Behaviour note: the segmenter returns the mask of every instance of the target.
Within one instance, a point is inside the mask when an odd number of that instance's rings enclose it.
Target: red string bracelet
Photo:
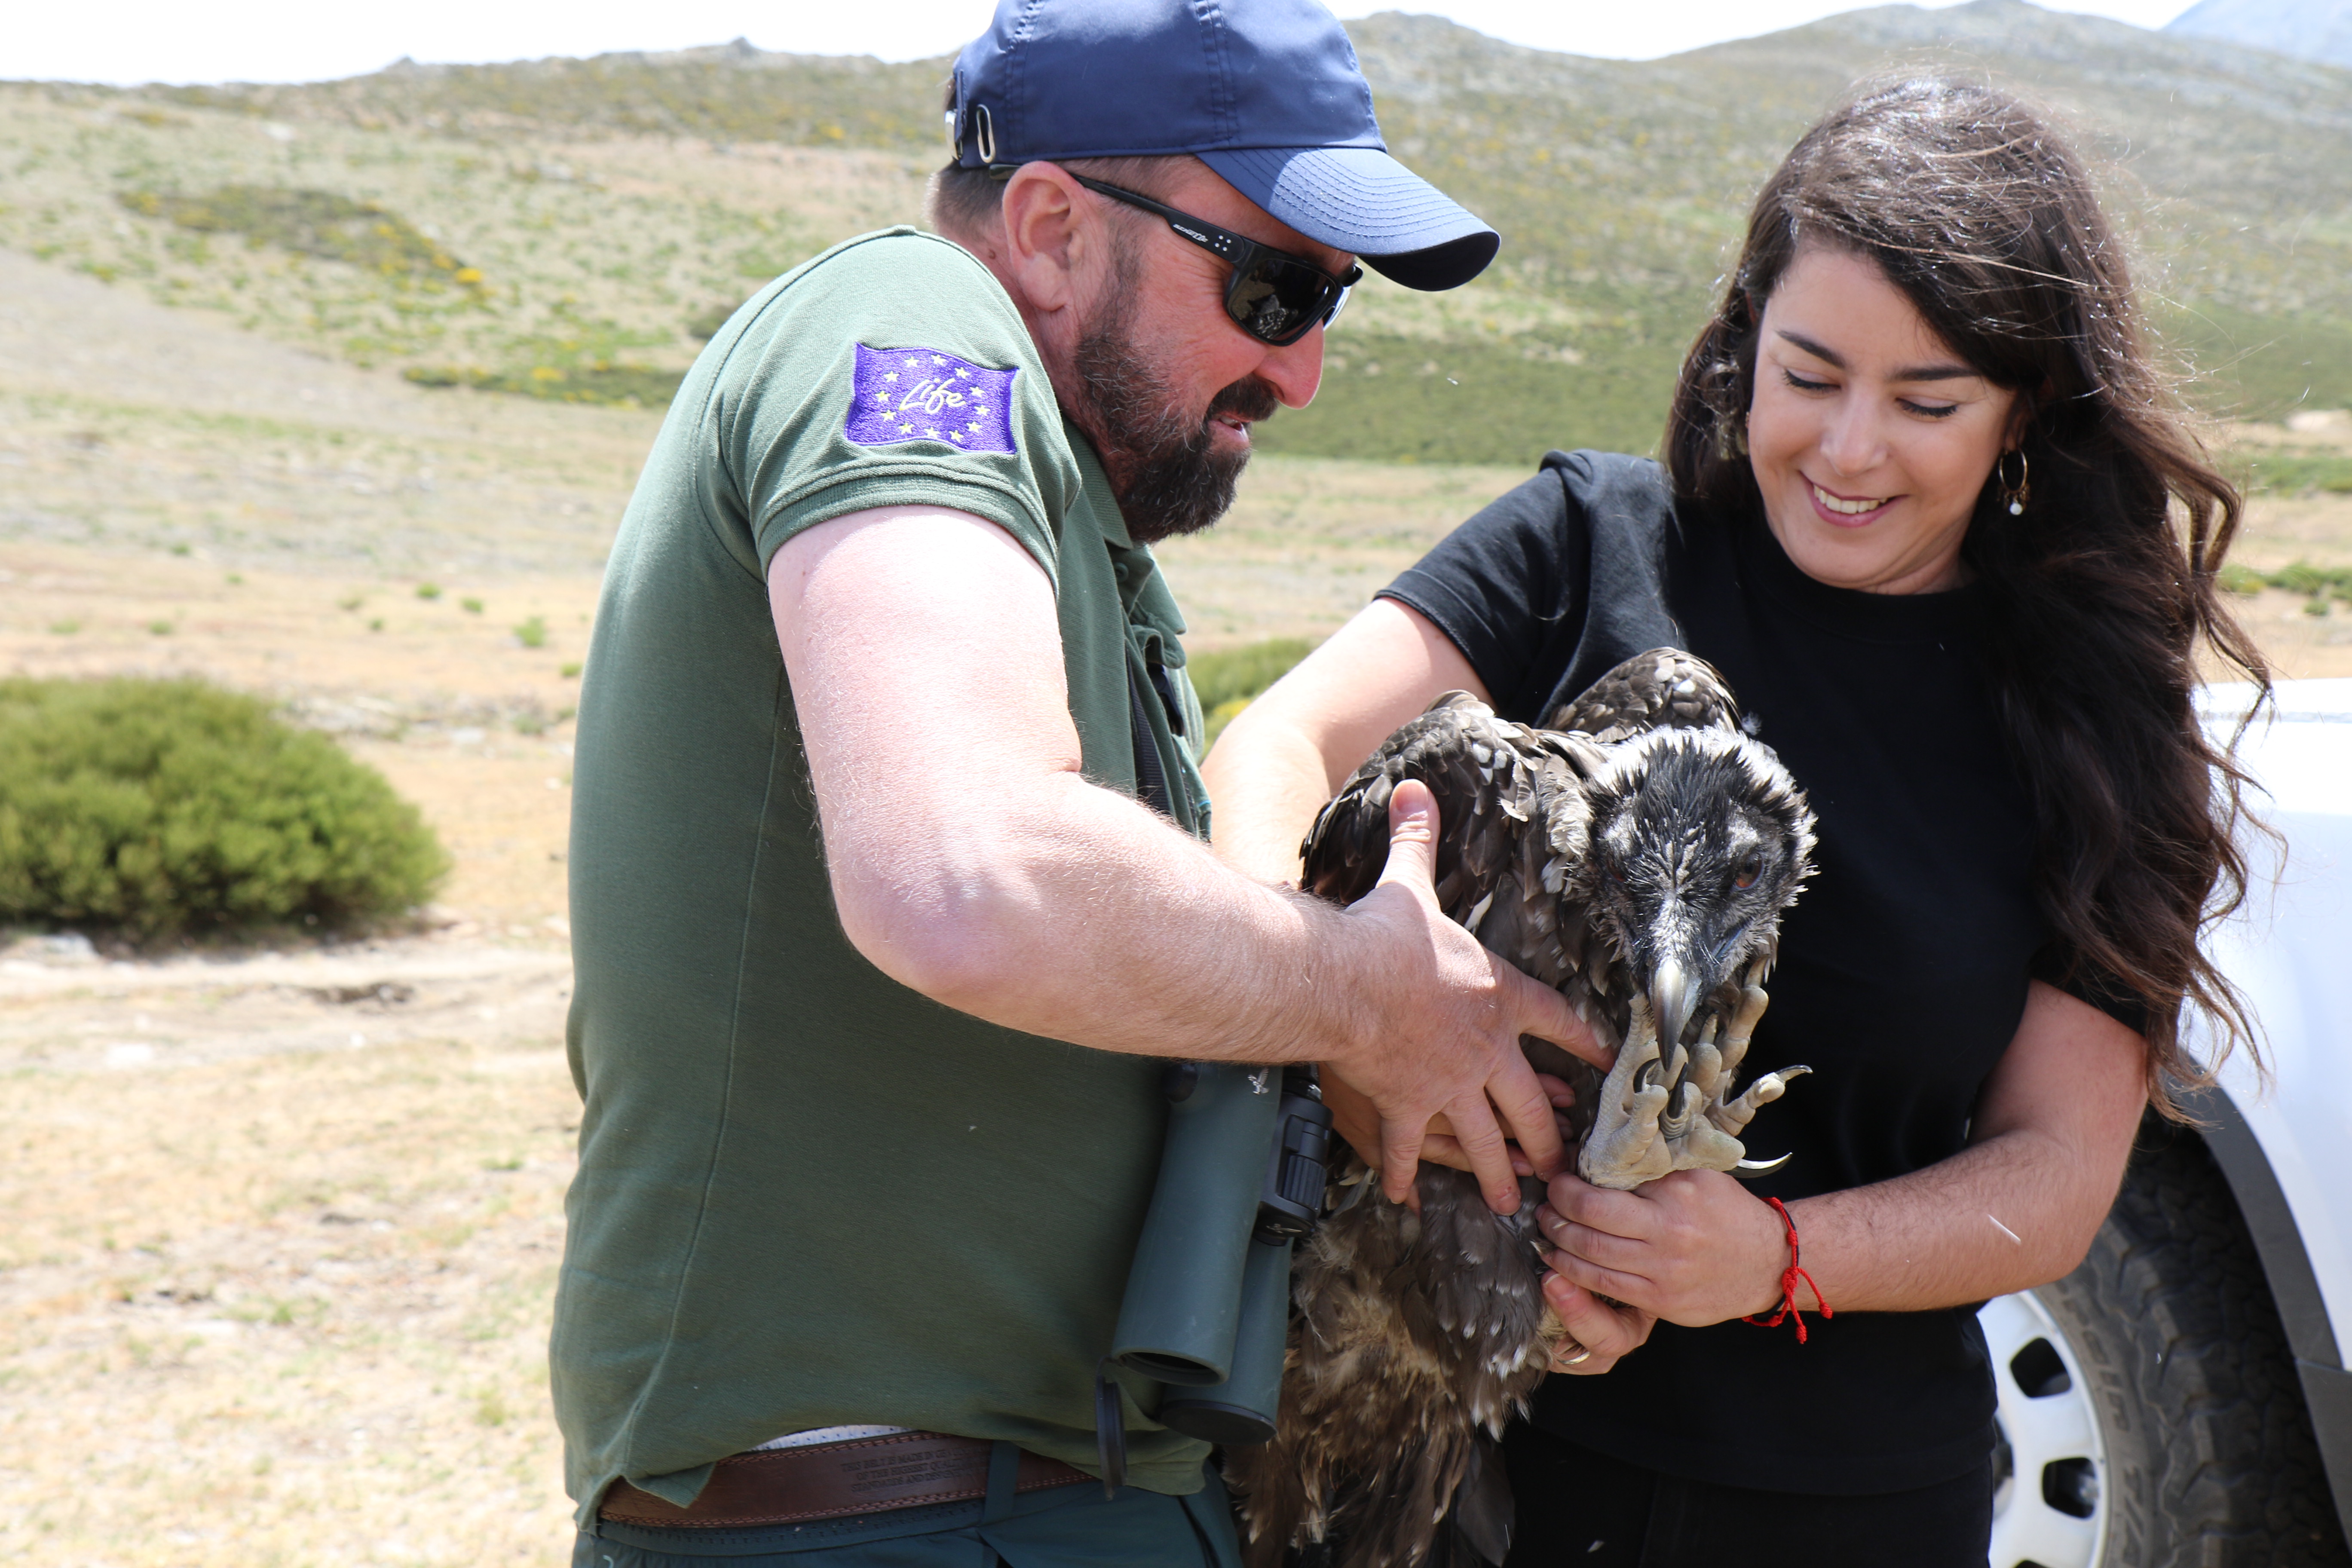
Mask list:
[[[1785,1226],[1791,1258],[1781,1277],[1782,1300],[1779,1308],[1768,1321],[1759,1314],[1747,1316],[1740,1321],[1761,1327],[1777,1328],[1785,1321],[1792,1321],[1799,1344],[1805,1343],[1809,1335],[1794,1292],[1801,1279],[1815,1297],[1818,1310],[1824,1321],[1833,1319],[1834,1312],[1808,1272],[1801,1268],[1798,1232],[1791,1216],[1779,1197],[1769,1197],[1764,1200],[1779,1215]]]

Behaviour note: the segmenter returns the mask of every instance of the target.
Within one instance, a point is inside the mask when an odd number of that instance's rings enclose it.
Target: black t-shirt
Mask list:
[[[1757,1117],[1744,1137],[1753,1157],[1795,1156],[1752,1190],[1790,1200],[1895,1178],[1959,1152],[1979,1089],[2015,1035],[2043,927],[2030,888],[2034,815],[2012,767],[1974,647],[1972,591],[1886,596],[1835,588],[1809,578],[1787,558],[1760,518],[1724,516],[1676,500],[1654,461],[1590,452],[1549,455],[1538,475],[1477,514],[1383,593],[1423,613],[1462,649],[1507,718],[1535,723],[1624,658],[1654,646],[1682,647],[1713,663],[1808,795],[1819,820],[1815,875],[1785,917],[1769,1006],[1747,1061],[1752,1073],[1802,1061],[1815,1069]],[[1736,1321],[1692,1331],[1660,1322],[1647,1343],[1603,1376],[1546,1379],[1533,1410],[1537,1425],[1625,1460],[1693,1479],[1808,1493],[1872,1494],[1928,1486],[1983,1463],[1992,1445],[1993,1383],[1973,1310],[1964,1307],[1928,1312],[1810,1314],[1811,1341]]]

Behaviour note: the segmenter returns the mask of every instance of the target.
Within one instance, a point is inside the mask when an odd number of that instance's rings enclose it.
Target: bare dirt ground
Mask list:
[[[0,250],[0,675],[194,674],[273,697],[384,772],[431,818],[457,861],[427,934],[371,943],[126,962],[44,938],[0,945],[0,1557],[57,1565],[557,1563],[568,1542],[542,1351],[578,1107],[560,1050],[569,978],[563,921],[572,724],[600,564],[658,416],[425,390],[261,340],[212,314],[170,309]],[[1523,471],[1286,460],[1258,464],[1232,520],[1164,552],[1202,647],[1328,631],[1455,522],[1523,478]],[[2260,502],[2242,554],[2254,565],[2352,563],[2352,497]],[[2273,591],[2239,604],[2285,675],[2352,674],[2352,613],[2310,616],[2299,596]],[[2293,445],[2352,449],[2350,423],[2294,434]]]
[[[423,940],[334,952],[153,964],[110,963],[16,949],[0,962],[0,1194],[9,1215],[0,1305],[0,1553],[50,1564],[461,1563],[560,1561],[565,1513],[544,1389],[544,1340],[577,1108],[558,1044],[570,967],[561,949]]]

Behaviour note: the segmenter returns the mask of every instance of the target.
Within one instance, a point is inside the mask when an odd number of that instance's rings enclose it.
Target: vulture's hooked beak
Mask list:
[[[1651,982],[1649,1000],[1661,1050],[1670,1059],[1674,1046],[1681,1041],[1685,1028],[1698,1007],[1701,989],[1698,972],[1671,952],[1660,960]]]

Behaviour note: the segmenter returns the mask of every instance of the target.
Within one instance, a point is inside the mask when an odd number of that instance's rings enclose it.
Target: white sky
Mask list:
[[[756,5],[717,0],[407,0],[379,6],[338,0],[16,0],[0,35],[0,79],[63,79],[120,83],[318,80],[373,71],[404,55],[424,61],[481,62],[721,43],[741,35],[765,49],[917,58],[950,52],[986,26],[991,0],[773,0]],[[1433,12],[1513,43],[1589,55],[1642,58],[1777,30],[1853,7],[1850,0],[1664,0],[1602,5],[1578,0],[1343,0],[1334,7],[1349,18],[1391,8]],[[2189,0],[2063,0],[2050,8],[2095,13],[2153,28],[2186,10]]]

